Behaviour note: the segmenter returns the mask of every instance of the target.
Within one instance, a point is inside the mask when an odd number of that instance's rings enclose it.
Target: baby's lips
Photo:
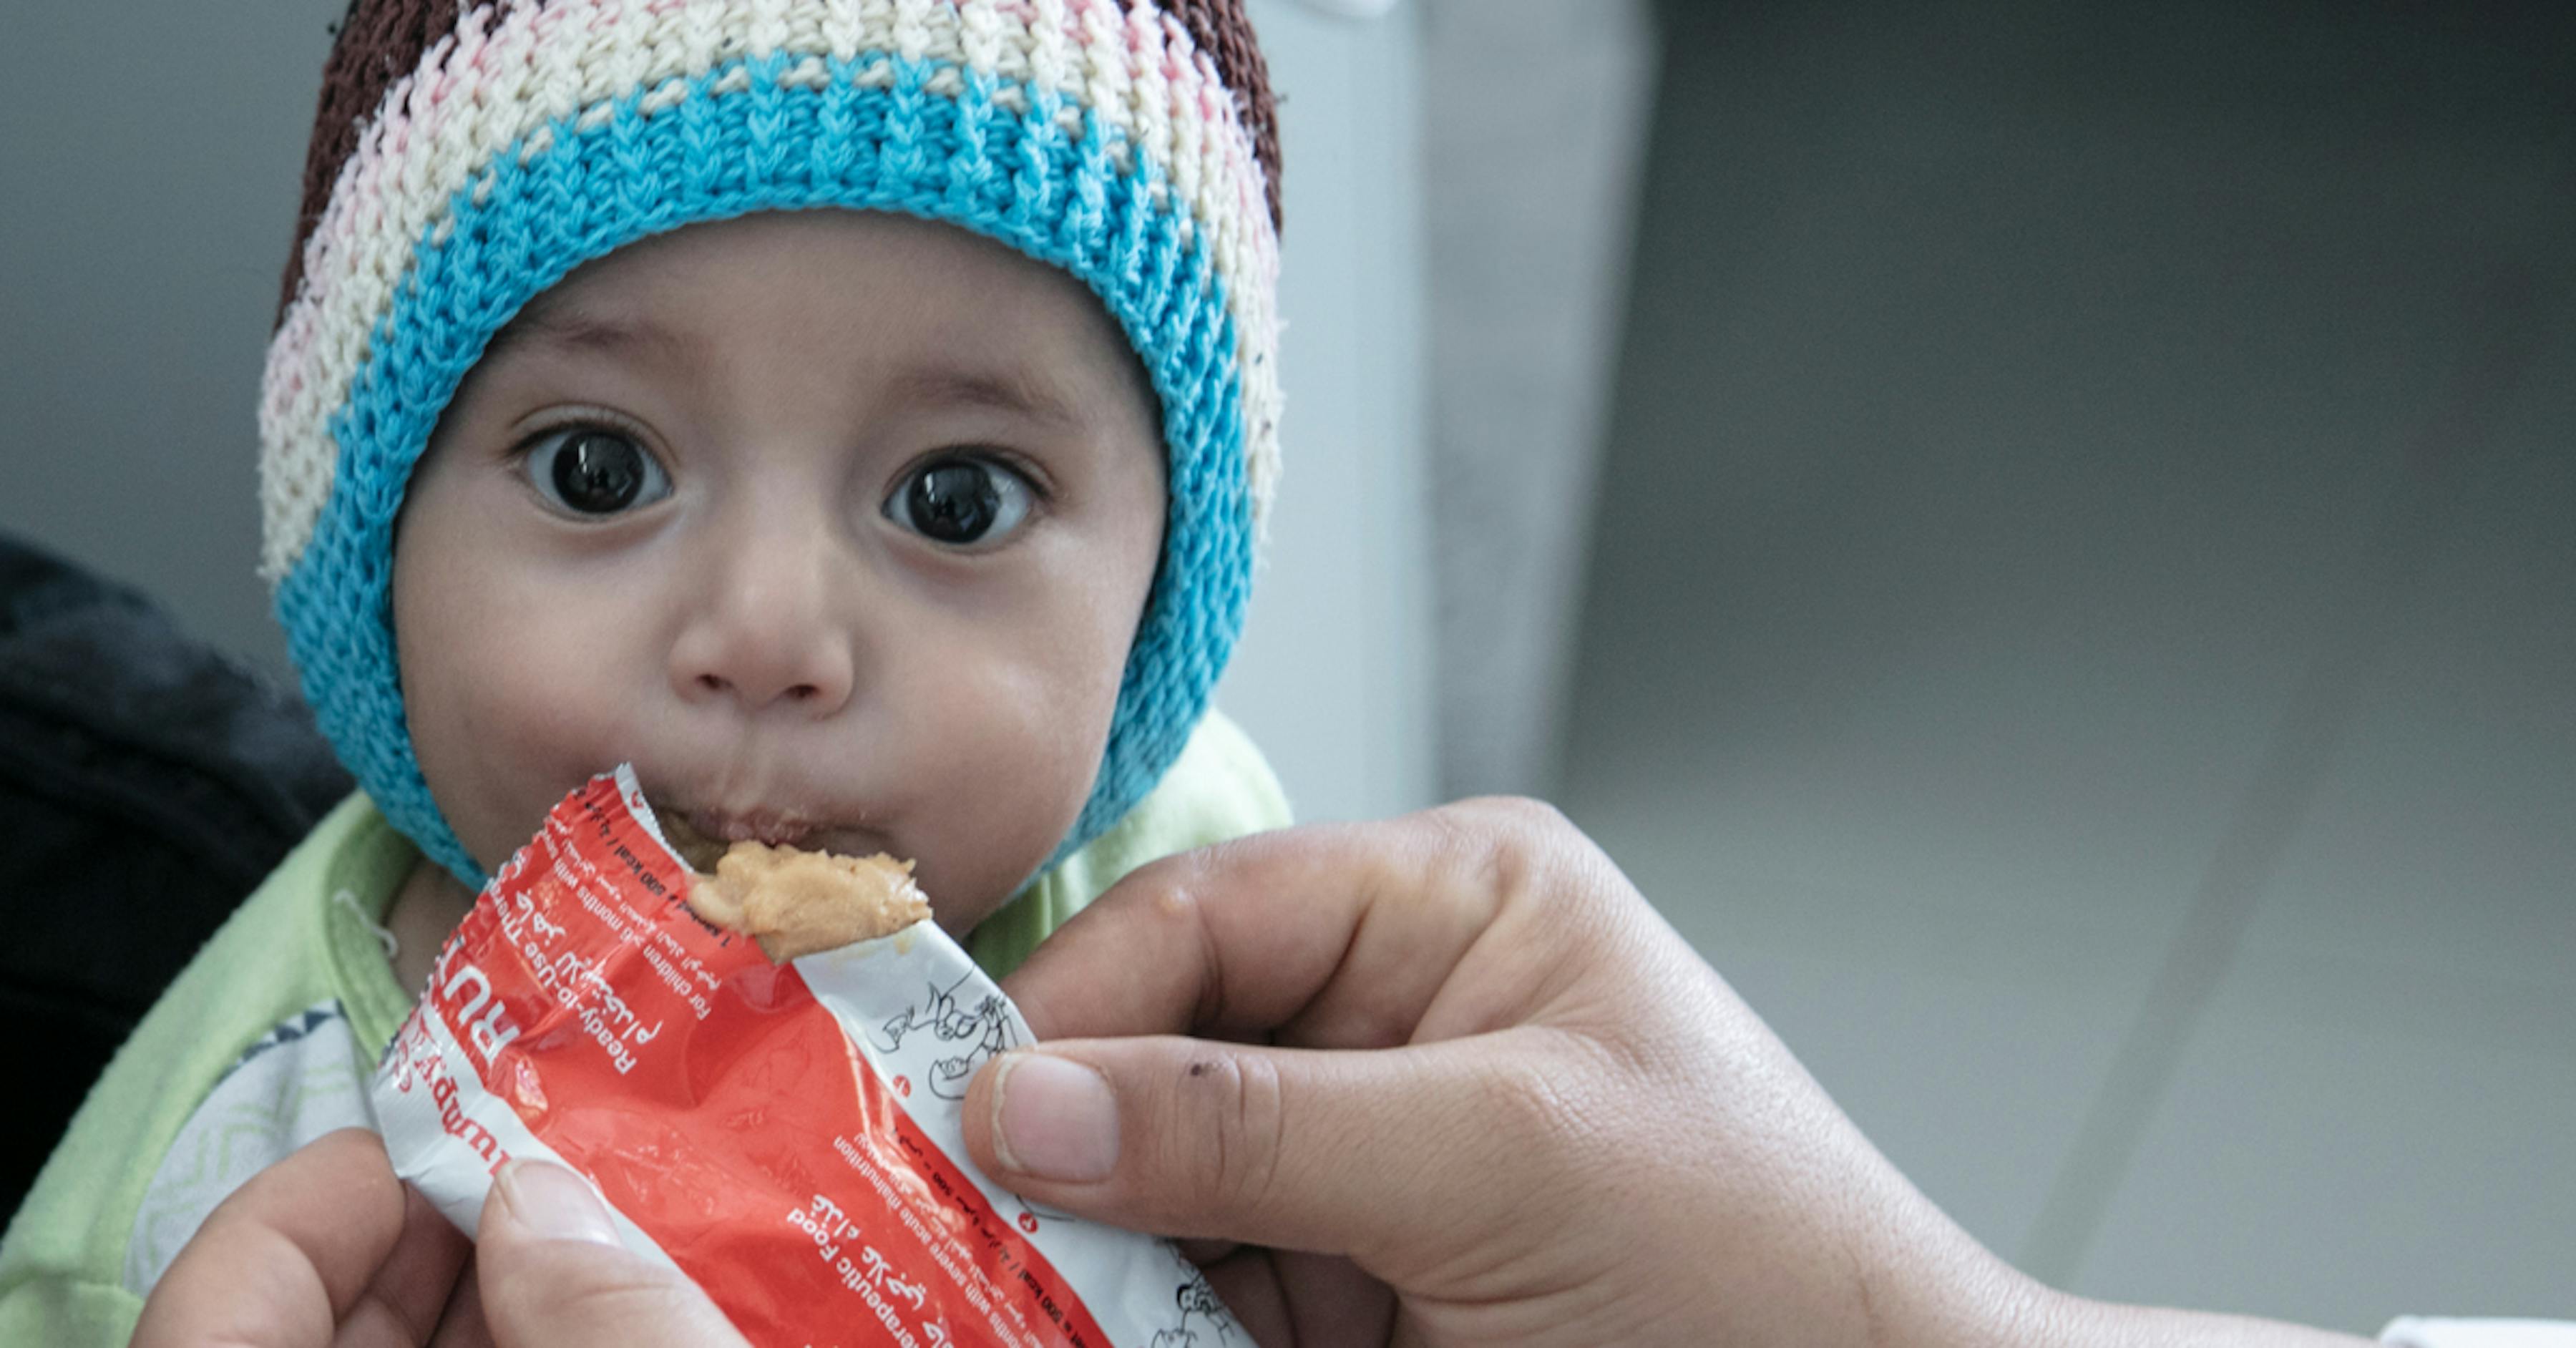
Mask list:
[[[703,833],[683,811],[657,815],[665,840],[692,870],[701,873],[713,873],[728,844]]]
[[[727,842],[756,841],[772,846],[809,846],[808,839],[817,831],[815,826],[794,816],[776,812],[754,811],[735,813],[705,810],[688,811],[690,822],[703,835]]]
[[[694,871],[711,876],[733,844],[751,842],[770,847],[856,858],[899,852],[892,839],[873,830],[816,823],[812,812],[759,806],[731,809],[704,806],[675,791],[664,795],[648,789],[645,794],[666,841]]]

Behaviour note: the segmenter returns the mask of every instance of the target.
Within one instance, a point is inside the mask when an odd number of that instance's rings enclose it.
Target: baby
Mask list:
[[[1286,822],[1278,788],[1253,748],[1208,705],[1239,628],[1276,459],[1276,143],[1263,63],[1234,0],[356,1],[331,56],[261,412],[266,574],[317,719],[362,785],[261,887],[164,996],[96,1088],[0,1246],[0,1342],[123,1343],[144,1295],[210,1209],[246,1178],[326,1130],[367,1121],[363,1081],[475,891],[569,789],[630,760],[655,805],[709,836],[912,858],[937,920],[999,974],[1108,883],[1152,857]]]

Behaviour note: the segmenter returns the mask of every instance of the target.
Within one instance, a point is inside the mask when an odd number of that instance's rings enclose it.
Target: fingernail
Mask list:
[[[550,1163],[514,1159],[500,1170],[496,1184],[513,1217],[539,1239],[574,1240],[611,1245],[622,1244],[609,1211],[588,1183],[568,1169]]]
[[[1089,1182],[1107,1177],[1114,1168],[1120,1147],[1116,1102],[1105,1078],[1085,1065],[1041,1052],[1018,1052],[1003,1057],[995,1085],[994,1132],[998,1157],[1006,1168],[1030,1177],[1061,1182]]]

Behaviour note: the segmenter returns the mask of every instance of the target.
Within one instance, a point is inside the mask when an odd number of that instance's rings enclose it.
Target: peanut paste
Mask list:
[[[913,863],[880,853],[862,859],[744,839],[726,846],[704,837],[675,817],[661,820],[666,836],[695,873],[685,901],[704,920],[753,937],[773,964],[890,934],[931,916],[929,904],[911,877]]]

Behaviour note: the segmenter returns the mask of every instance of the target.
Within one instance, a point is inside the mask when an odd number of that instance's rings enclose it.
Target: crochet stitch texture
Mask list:
[[[310,156],[302,219],[260,404],[263,567],[319,724],[389,819],[462,880],[483,878],[432,802],[405,727],[389,607],[393,527],[411,471],[467,370],[524,304],[581,264],[653,233],[759,211],[829,207],[892,210],[963,226],[1073,274],[1095,292],[1141,358],[1162,407],[1170,484],[1164,555],[1123,679],[1105,761],[1060,857],[1104,831],[1148,792],[1184,746],[1240,633],[1259,525],[1277,469],[1277,151],[1266,73],[1234,0],[679,0],[458,4],[453,0],[356,0],[335,47]]]

